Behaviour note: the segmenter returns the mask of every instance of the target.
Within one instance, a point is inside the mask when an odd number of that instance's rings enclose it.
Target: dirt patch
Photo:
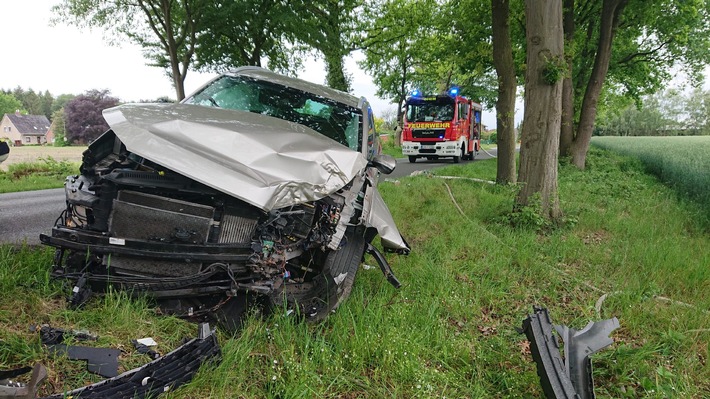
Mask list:
[[[51,157],[58,161],[66,160],[72,162],[80,162],[82,157],[82,153],[86,150],[87,146],[56,147],[48,146],[21,146],[17,147],[11,147],[9,157],[0,166],[0,170],[7,171],[9,165],[24,162],[33,162],[37,161],[41,158]]]

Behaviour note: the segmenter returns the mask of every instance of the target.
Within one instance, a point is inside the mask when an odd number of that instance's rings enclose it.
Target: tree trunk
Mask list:
[[[573,62],[573,57],[570,51],[565,51],[565,58],[567,65],[567,73],[563,79],[562,98],[562,109],[559,154],[561,158],[570,155],[574,136],[574,91],[572,78]],[[565,42],[565,49],[570,50],[574,41],[575,28],[574,17],[574,0],[564,0],[563,21],[563,26]]]
[[[562,0],[526,0],[526,27],[527,59],[524,120],[520,156],[520,170],[519,177],[522,187],[516,199],[516,209],[531,204],[539,194],[541,217],[556,221],[561,217],[557,188],[557,176],[559,141],[561,121],[561,103],[562,81],[548,82],[543,73],[548,67],[550,62],[561,62],[563,57]]]
[[[598,99],[607,73],[611,56],[611,52],[614,35],[619,22],[619,18],[628,0],[603,0],[599,40],[593,69],[582,101],[579,125],[572,146],[572,163],[580,169],[585,169],[586,155],[591,141],[597,110]]]
[[[492,30],[493,60],[498,78],[498,98],[496,104],[496,123],[498,147],[497,170],[496,180],[499,184],[516,183],[515,145],[516,139],[514,124],[516,84],[515,68],[512,53],[509,22],[509,0],[491,0],[493,21]]]

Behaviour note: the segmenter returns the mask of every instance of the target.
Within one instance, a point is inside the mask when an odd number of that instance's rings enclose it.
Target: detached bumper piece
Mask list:
[[[553,325],[547,309],[534,307],[533,312],[523,321],[522,330],[531,344],[530,349],[537,368],[543,390],[547,398],[591,399],[595,398],[593,385],[591,360],[589,356],[612,344],[613,340],[608,335],[620,326],[617,318],[588,323],[583,329],[578,331],[562,325]],[[558,338],[552,333],[553,327],[564,343],[564,361],[560,353]]]
[[[113,378],[71,391],[46,397],[41,399],[61,399],[65,398],[82,399],[93,398],[126,399],[155,397],[164,392],[174,389],[183,384],[190,381],[199,369],[201,365],[209,361],[218,361],[221,355],[219,346],[215,335],[206,322],[199,325],[198,336],[168,354],[141,367],[126,372]]]

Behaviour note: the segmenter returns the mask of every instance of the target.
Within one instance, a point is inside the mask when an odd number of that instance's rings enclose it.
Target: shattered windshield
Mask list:
[[[435,121],[449,121],[453,119],[454,113],[454,104],[444,104],[426,103],[424,104],[410,104],[407,109],[407,120],[410,122]]]
[[[247,111],[270,116],[304,125],[356,151],[360,149],[361,138],[360,133],[361,115],[357,109],[326,98],[292,88],[244,77],[223,76],[210,84],[197,94],[187,99],[184,103]]]

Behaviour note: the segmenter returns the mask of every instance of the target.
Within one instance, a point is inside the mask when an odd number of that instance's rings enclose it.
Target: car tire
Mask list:
[[[416,156],[408,156],[408,159],[410,163],[415,163],[417,158]]]
[[[348,229],[344,237],[345,243],[343,247],[336,251],[332,251],[327,255],[324,266],[328,270],[338,286],[337,293],[337,301],[333,309],[335,309],[348,298],[352,290],[356,275],[364,255],[366,243],[365,238],[354,229]]]

